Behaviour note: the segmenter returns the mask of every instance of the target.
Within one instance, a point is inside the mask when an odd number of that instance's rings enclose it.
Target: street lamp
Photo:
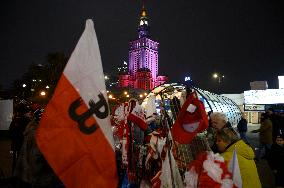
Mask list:
[[[225,77],[224,75],[220,75],[217,73],[215,73],[211,76],[215,79],[218,79],[218,83],[221,83],[222,79],[226,78]]]
[[[41,91],[40,94],[40,96],[44,97],[45,95],[46,97],[46,92],[45,91]]]
[[[22,84],[23,90],[22,95],[23,99],[25,97],[25,93],[26,89],[24,89],[28,86],[25,84],[26,83]]]

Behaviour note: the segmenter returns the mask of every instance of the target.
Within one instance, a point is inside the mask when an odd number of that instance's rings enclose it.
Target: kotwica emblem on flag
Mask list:
[[[103,119],[109,116],[109,111],[108,104],[104,97],[102,93],[101,93],[97,96],[99,97],[99,101],[95,103],[93,99],[89,100],[89,104],[90,108],[86,111],[81,114],[77,114],[76,110],[81,106],[83,102],[81,98],[76,99],[70,106],[69,109],[69,114],[71,118],[72,119],[78,123],[78,126],[81,132],[82,132],[85,134],[91,134],[96,130],[98,125],[95,123],[89,126],[87,126],[86,121],[90,118],[91,118],[94,113],[98,118]],[[100,111],[100,110],[103,106],[103,112]]]

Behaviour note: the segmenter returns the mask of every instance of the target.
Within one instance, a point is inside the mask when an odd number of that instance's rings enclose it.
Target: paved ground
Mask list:
[[[0,135],[0,181],[1,179],[2,178],[6,178],[11,177],[12,157],[10,153],[9,154],[10,146],[10,140],[6,137],[2,135]],[[274,186],[273,174],[268,166],[267,162],[264,160],[262,160],[256,163],[258,168],[260,179],[262,183],[263,188],[273,188]],[[258,134],[256,133],[250,133],[251,130],[258,129],[260,125],[249,125],[247,136],[250,143],[252,147],[256,148],[258,145]]]

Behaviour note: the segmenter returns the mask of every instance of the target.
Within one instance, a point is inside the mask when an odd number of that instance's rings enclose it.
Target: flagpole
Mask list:
[[[174,180],[173,174],[172,165],[171,159],[170,152],[172,148],[172,144],[173,140],[169,138],[173,138],[170,136],[170,132],[169,119],[168,121],[169,115],[168,116],[167,111],[165,107],[164,110],[165,115],[164,117],[166,121],[165,122],[167,129],[168,130],[166,142],[169,146],[167,152],[167,156],[168,154],[170,168],[171,180],[172,187],[176,188],[175,187],[173,179]],[[164,100],[163,93],[162,91],[158,94],[160,94],[163,106],[164,106]]]
[[[234,145],[233,159],[231,160],[233,160],[232,169],[232,176],[234,180],[235,172],[235,168],[236,162],[235,157],[237,157],[236,154],[236,145]]]

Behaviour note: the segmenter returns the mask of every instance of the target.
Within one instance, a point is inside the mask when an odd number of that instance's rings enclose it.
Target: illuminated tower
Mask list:
[[[151,87],[152,89],[155,84],[154,83],[156,80],[158,73],[158,47],[159,43],[154,41],[149,38],[150,36],[150,29],[149,25],[146,11],[144,7],[145,6],[143,6],[140,17],[138,29],[138,39],[135,40],[130,42],[129,45],[130,50],[129,51],[129,72],[131,79],[135,80],[137,77],[137,72],[140,68],[141,69],[145,70],[145,68],[149,69],[151,73],[151,85],[154,85]],[[136,88],[137,87],[135,83],[136,82],[132,82],[134,88]]]
[[[119,76],[119,86],[122,87],[140,88],[141,89],[150,90],[159,85],[164,83],[168,78],[165,76],[158,76],[158,49],[159,43],[154,41],[150,39],[150,28],[146,11],[143,5],[141,12],[138,27],[138,39],[134,40],[129,43],[129,55],[128,74],[124,74]]]

